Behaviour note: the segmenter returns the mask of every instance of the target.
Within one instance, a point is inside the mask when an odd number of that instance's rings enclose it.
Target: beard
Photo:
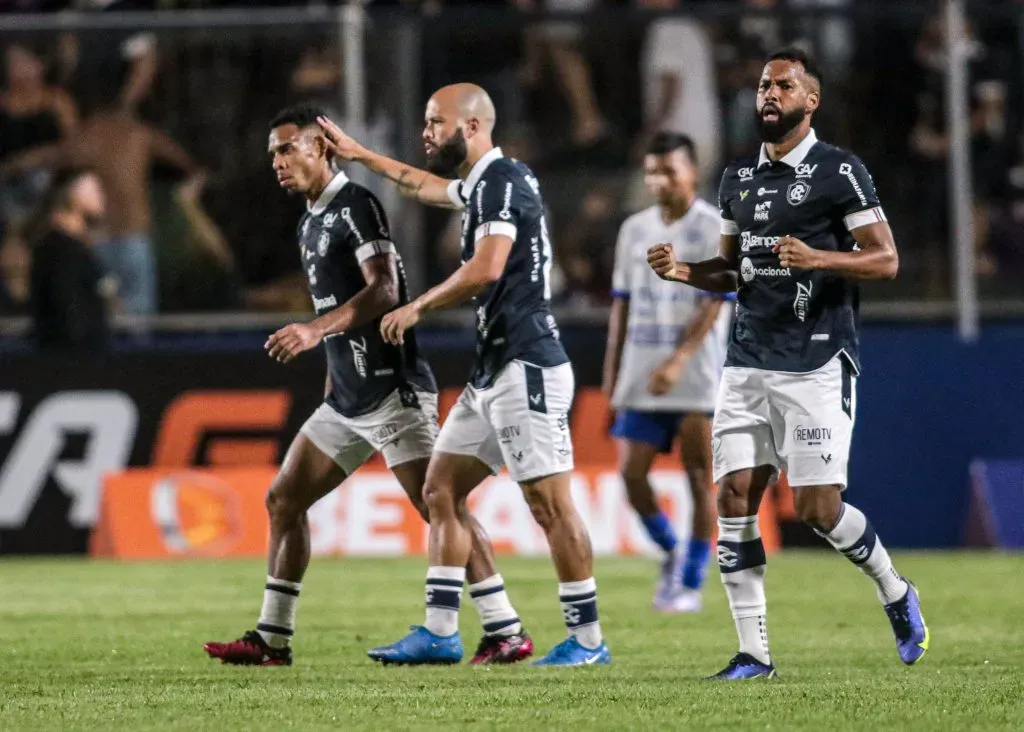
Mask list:
[[[778,119],[771,121],[765,121],[760,111],[755,110],[755,115],[758,131],[763,142],[775,144],[781,141],[806,118],[806,113],[804,109],[798,108],[783,114],[780,109]]]
[[[451,137],[439,146],[433,155],[428,155],[427,162],[427,167],[430,172],[445,177],[454,177],[458,169],[466,160],[468,153],[467,144],[461,128],[457,130]]]

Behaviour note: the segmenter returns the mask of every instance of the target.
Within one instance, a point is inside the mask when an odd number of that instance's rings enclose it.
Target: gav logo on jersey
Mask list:
[[[796,206],[802,203],[808,196],[811,190],[811,186],[806,182],[798,180],[787,187],[787,200],[791,205]]]
[[[770,210],[772,203],[771,201],[764,201],[756,204],[755,208],[754,219],[756,221],[763,222],[767,222],[769,219]]]
[[[766,248],[772,248],[778,243],[781,237],[777,236],[761,236],[752,234],[746,230],[741,233],[741,251],[747,252],[753,249]]]
[[[795,168],[795,174],[797,178],[811,178],[819,164],[812,165],[805,163],[800,163]]]
[[[743,281],[748,282],[752,281],[756,276],[777,278],[791,276],[791,272],[790,268],[783,268],[770,266],[764,267],[755,267],[750,258],[744,257],[741,262],[740,273]]]
[[[752,167],[739,168],[737,172],[738,176],[741,181],[748,181],[752,179],[754,175],[755,169]]]
[[[330,212],[325,214],[323,218],[322,223],[323,228],[328,229],[333,227],[337,221],[339,215],[335,212]]]

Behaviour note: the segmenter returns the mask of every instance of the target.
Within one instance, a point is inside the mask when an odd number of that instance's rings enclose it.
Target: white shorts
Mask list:
[[[505,465],[513,480],[520,483],[572,470],[574,466],[572,444],[569,426],[569,413],[574,393],[574,376],[570,363],[544,368],[513,360],[504,367],[491,387],[484,389],[467,386],[445,420],[437,440],[436,451],[476,457],[496,473]]]
[[[330,457],[349,475],[362,465],[377,451],[381,452],[389,468],[418,459],[429,459],[438,433],[437,394],[416,390],[412,391],[418,404],[411,406],[406,405],[399,390],[395,390],[374,411],[352,418],[345,417],[325,402],[307,420],[300,430],[317,448]]]
[[[839,354],[818,370],[807,373],[793,373],[731,367],[725,368],[719,389],[713,431],[714,478],[716,483],[730,473],[763,465],[769,465],[785,471],[790,486],[846,485],[848,460],[856,410],[856,377],[853,367],[844,354]]]

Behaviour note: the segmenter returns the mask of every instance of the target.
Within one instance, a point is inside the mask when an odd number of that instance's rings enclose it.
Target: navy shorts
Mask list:
[[[659,451],[664,453],[671,452],[673,441],[678,432],[679,426],[686,414],[685,412],[652,412],[628,410],[618,412],[611,431],[613,437],[654,445]]]

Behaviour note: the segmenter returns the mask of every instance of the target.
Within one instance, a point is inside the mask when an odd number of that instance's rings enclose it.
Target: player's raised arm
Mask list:
[[[652,269],[663,279],[684,283],[709,292],[722,293],[735,291],[737,287],[737,266],[738,236],[724,233],[721,238],[721,253],[716,257],[696,263],[683,263],[676,261],[674,252],[670,244],[657,244],[648,250],[647,260]]]
[[[435,175],[429,172],[387,157],[366,148],[348,135],[332,121],[322,116],[318,121],[323,129],[328,146],[332,153],[343,160],[359,163],[371,171],[388,179],[396,184],[400,193],[421,203],[442,208],[454,209],[464,207],[453,191],[455,181]]]

